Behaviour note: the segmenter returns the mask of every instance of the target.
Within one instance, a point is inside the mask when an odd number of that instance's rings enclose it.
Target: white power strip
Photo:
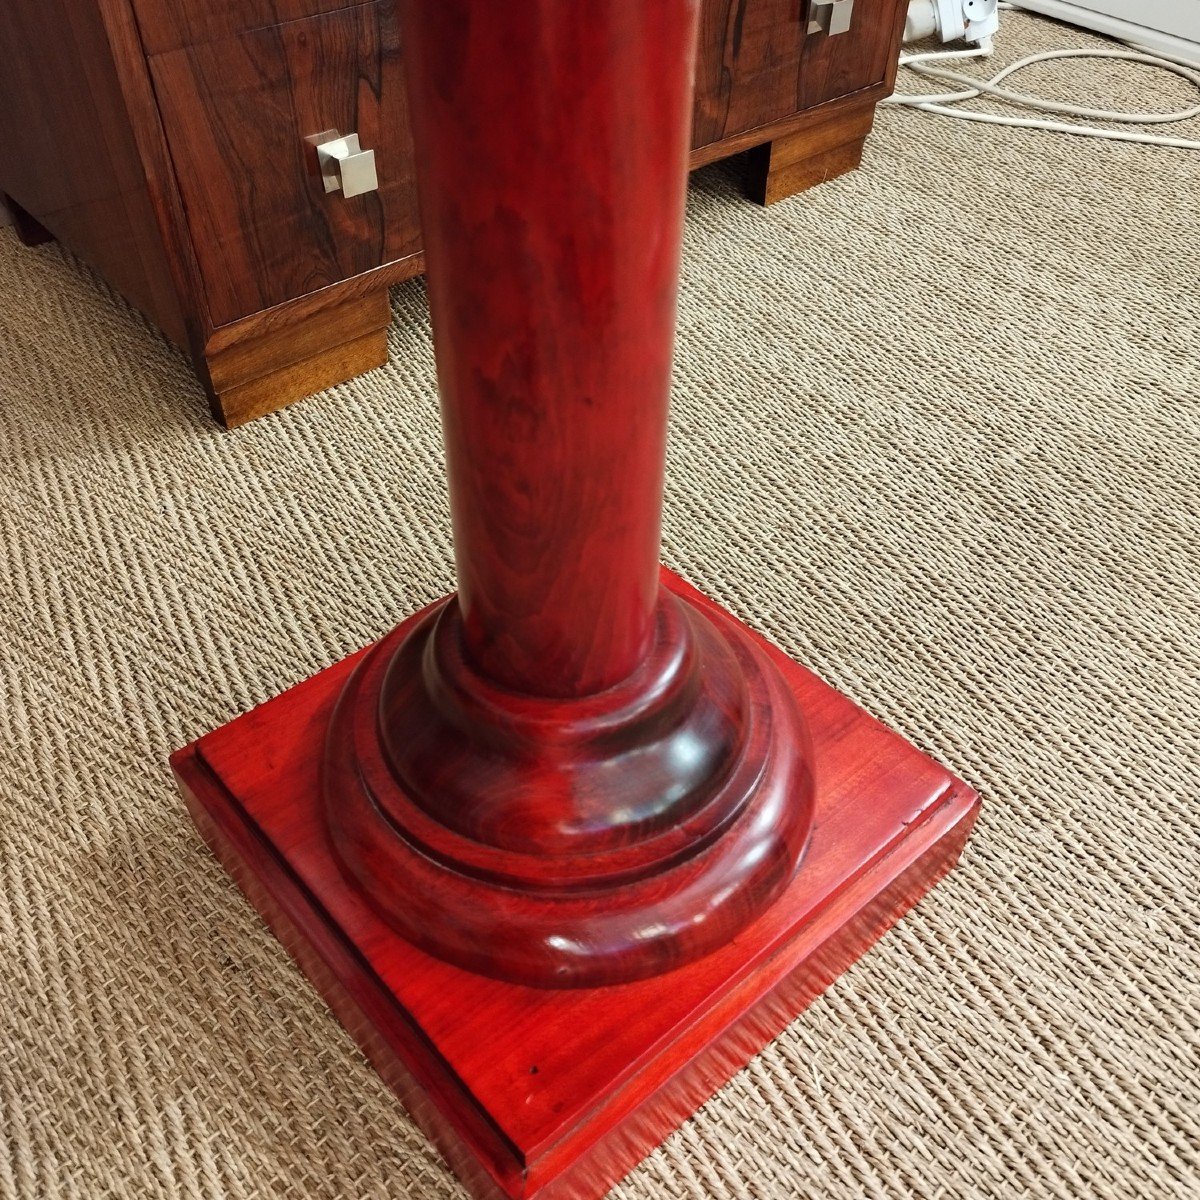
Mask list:
[[[995,35],[999,24],[999,0],[910,0],[904,31],[904,42],[921,40],[936,35],[944,42],[962,40],[979,44]]]

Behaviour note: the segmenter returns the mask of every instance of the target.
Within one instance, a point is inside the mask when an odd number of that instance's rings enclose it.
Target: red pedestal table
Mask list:
[[[972,791],[658,564],[666,427],[691,105],[696,0],[508,0],[405,0],[403,18],[459,581],[458,593],[407,620],[381,641],[179,752],[172,762],[200,831],[476,1197],[597,1197],[664,1138],[955,863],[979,806]]]

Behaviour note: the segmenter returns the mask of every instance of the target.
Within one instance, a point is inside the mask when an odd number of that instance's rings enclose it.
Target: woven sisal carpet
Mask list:
[[[620,1197],[1182,1198],[1200,1196],[1200,974],[1197,816],[1200,588],[1197,254],[1200,156],[967,125],[891,110],[882,113],[862,171],[765,212],[739,198],[735,166],[706,170],[692,186],[666,526],[666,560],[981,789],[985,813],[960,870],[617,1190]],[[167,752],[363,644],[453,584],[423,291],[415,284],[396,292],[392,365],[229,436],[212,426],[184,361],[92,275],[53,247],[27,252],[4,230],[0,251],[0,1195],[18,1197],[453,1197],[462,1192],[191,830],[166,768]],[[1115,101],[1157,109],[1191,101],[1185,86],[1132,66],[1104,66],[1089,87]],[[999,58],[1084,37],[1008,14]],[[1064,95],[1090,84],[1069,66],[1026,81]]]

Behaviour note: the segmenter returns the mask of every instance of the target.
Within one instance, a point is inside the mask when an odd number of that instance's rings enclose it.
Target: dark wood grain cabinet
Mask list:
[[[0,16],[0,183],[22,239],[31,243],[53,235],[92,264],[190,354],[219,420],[233,426],[386,361],[387,287],[423,269],[409,130],[393,114],[404,111],[404,38],[392,0],[9,0]],[[905,5],[901,0],[854,0],[850,29],[835,36],[811,31],[813,0],[703,0],[693,134],[694,167],[748,149],[748,190],[760,203],[772,202],[856,166],[877,103],[892,87]],[[325,190],[312,136],[331,130],[355,134],[375,155],[379,189],[348,198]]]
[[[315,292],[388,263],[413,259],[420,251],[412,152],[407,126],[383,116],[403,110],[405,90],[399,29],[391,2],[346,7],[277,25],[225,34],[212,41],[165,51],[150,59],[151,74],[213,321],[222,325]],[[315,149],[302,136],[326,129],[355,130],[380,163],[379,190],[352,199],[326,195],[320,183]]]

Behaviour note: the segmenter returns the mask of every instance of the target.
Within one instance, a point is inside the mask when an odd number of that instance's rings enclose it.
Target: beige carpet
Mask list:
[[[1196,298],[1200,156],[981,127],[891,110],[882,114],[861,171],[766,213],[739,198],[734,167],[705,170],[692,187],[666,527],[666,560],[982,789],[986,811],[960,871],[617,1189],[619,1197],[1193,1198],[1200,1194],[1200,975],[1197,816],[1200,601],[1200,319]],[[0,1195],[18,1197],[443,1197],[461,1191],[191,830],[165,767],[169,751],[365,643],[453,583],[423,295],[418,284],[397,291],[391,366],[230,436],[214,428],[182,359],[89,273],[52,247],[28,252],[0,232]],[[1106,65],[1092,81],[1111,100],[1154,108],[1189,101],[1187,86],[1135,67]],[[1009,15],[1000,58],[1083,36]],[[1044,69],[1027,82],[1068,94],[1089,76]]]

